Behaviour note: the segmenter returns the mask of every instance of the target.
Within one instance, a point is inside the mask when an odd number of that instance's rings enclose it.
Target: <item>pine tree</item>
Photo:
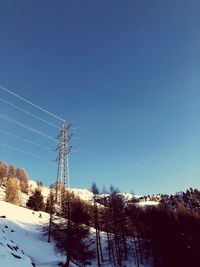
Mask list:
[[[99,212],[97,203],[97,199],[96,198],[99,193],[99,190],[96,184],[97,183],[93,183],[91,187],[91,191],[93,192],[93,220],[95,229],[96,239],[96,246],[97,262],[98,266],[101,266],[101,261],[104,262],[102,250],[101,241],[99,222]]]
[[[79,266],[85,266],[90,262],[88,262],[93,256],[93,252],[91,246],[91,241],[89,237],[89,227],[84,224],[89,218],[87,212],[87,208],[85,208],[79,198],[75,197],[76,196],[72,193],[67,190],[63,196],[62,195],[61,211],[60,215],[63,219],[59,222],[57,222],[56,229],[54,227],[54,237],[57,241],[57,247],[61,250],[66,253],[66,263],[62,266],[69,267],[71,262],[75,262],[74,263]]]
[[[139,219],[139,210],[135,205],[136,201],[135,198],[131,198],[133,199],[131,200],[126,208],[126,212],[128,219],[127,235],[130,237],[132,237],[132,244],[131,249],[133,253],[136,267],[139,267],[140,265],[140,260],[141,256],[140,255],[141,251],[139,250],[138,241],[140,237],[139,235],[141,229]]]
[[[45,208],[45,212],[50,213],[52,213],[55,200],[54,194],[53,190],[50,190],[50,192],[47,198],[47,200]]]
[[[128,253],[127,248],[127,244],[125,232],[125,220],[126,222],[125,209],[124,200],[123,196],[118,194],[119,190],[120,189],[112,187],[112,192],[108,200],[108,209],[109,215],[111,231],[113,233],[112,237],[113,238],[109,241],[114,244],[114,253],[113,253],[115,260],[119,266],[121,266],[123,262],[127,260],[127,255]]]
[[[43,182],[39,180],[36,181],[38,187],[40,188],[43,187]]]
[[[29,199],[27,203],[27,207],[28,207],[35,210],[36,211],[40,211],[38,210],[42,211],[44,210],[44,206],[43,195],[41,194],[41,190],[37,188],[36,188],[34,193],[33,195],[29,197]]]
[[[55,199],[54,194],[51,188],[49,195],[47,199],[45,211],[49,213],[50,215],[49,219],[48,234],[48,242],[52,241],[51,240],[52,230],[54,221],[53,223],[53,216],[55,208],[54,209],[55,203]]]

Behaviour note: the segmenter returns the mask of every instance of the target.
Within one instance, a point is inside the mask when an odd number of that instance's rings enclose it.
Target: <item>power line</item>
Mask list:
[[[22,123],[8,117],[2,114],[0,114],[0,118],[1,118],[17,125],[31,131],[40,135],[56,142],[58,141],[58,140],[36,129],[26,125]]]
[[[1,85],[0,84],[0,88],[5,91],[11,94],[12,95],[13,95],[21,100],[22,100],[27,103],[33,106],[33,107],[37,108],[42,111],[58,119],[63,122],[64,122],[66,121],[62,118],[54,114],[39,106],[24,98],[18,95],[12,91]]]
[[[36,146],[40,148],[42,148],[46,150],[50,151],[52,150],[46,147],[31,141],[31,140],[26,139],[14,134],[12,134],[6,131],[0,129],[1,134],[2,133],[18,139],[26,142]]]
[[[68,144],[72,136],[73,135],[68,135],[68,131],[72,124],[69,124],[62,118],[37,105],[30,101],[18,95],[12,91],[5,87],[0,84],[0,89],[1,89],[23,101],[44,112],[63,122],[63,127],[60,132],[58,150],[59,150],[57,159],[58,161],[57,182],[63,182],[65,186],[69,187],[69,169],[68,154],[72,148]],[[14,119],[8,117],[0,113],[0,118],[1,118],[15,124],[28,130],[38,134],[51,140],[58,142],[58,140],[36,129],[18,121]],[[2,98],[0,100],[9,105],[33,117],[38,119],[43,122],[60,129],[57,125],[55,125],[44,119],[20,107],[9,102]],[[0,143],[3,146],[32,156],[38,158],[43,158],[37,155],[12,146],[7,145],[3,143]],[[39,145],[31,141],[4,131],[3,132],[11,136],[19,139],[24,141],[38,146]],[[58,195],[58,186],[56,189],[56,200]]]
[[[60,129],[60,127],[56,126],[58,125],[53,124],[46,120],[42,118],[39,118],[41,117],[35,115],[30,112],[26,111],[26,110],[21,108],[16,105],[9,102],[2,98],[0,98],[0,102],[1,101],[21,111],[37,119],[50,125],[51,126],[56,127],[54,128]]]
[[[51,160],[46,158],[44,158],[36,154],[30,153],[32,152],[25,151],[21,149],[8,145],[0,142],[0,145],[13,150],[27,154],[32,156],[43,160],[50,161],[51,163]]]

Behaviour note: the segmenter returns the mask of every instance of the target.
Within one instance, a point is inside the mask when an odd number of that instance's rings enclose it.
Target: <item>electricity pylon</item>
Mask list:
[[[63,125],[61,130],[58,136],[59,142],[58,146],[56,150],[58,151],[58,155],[56,160],[58,163],[57,173],[56,188],[56,198],[55,200],[57,204],[60,204],[61,203],[61,199],[62,189],[68,187],[69,187],[69,172],[68,155],[71,150],[72,147],[68,145],[71,138],[73,135],[68,133],[71,126],[71,124],[68,124],[66,121]]]

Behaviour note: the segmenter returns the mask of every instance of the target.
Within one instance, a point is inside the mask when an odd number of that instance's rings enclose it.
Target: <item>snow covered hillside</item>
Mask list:
[[[65,256],[56,251],[55,247],[55,243],[47,243],[47,236],[43,236],[43,226],[48,222],[49,216],[46,212],[36,212],[26,208],[20,207],[0,200],[0,267],[54,267],[58,266],[65,261]],[[132,259],[128,262],[129,266],[135,266]],[[97,266],[96,260],[93,261],[91,266],[93,267]],[[105,236],[102,236],[103,240],[104,246],[106,245]],[[104,266],[108,267],[111,266],[108,262]],[[94,230],[91,228],[91,234],[94,234]]]
[[[25,207],[29,198],[38,186],[36,182],[32,181],[29,181],[29,194],[21,193],[21,207],[4,201],[5,199],[5,186],[0,187],[0,267],[58,267],[64,262],[66,257],[56,250],[55,242],[48,243],[47,238],[44,234],[43,228],[49,223],[49,214],[44,212],[31,210]],[[93,199],[93,193],[86,189],[70,189],[70,191],[79,196],[83,200],[91,202]],[[105,233],[101,231],[102,246],[104,253],[105,261],[103,266],[107,267],[111,266],[107,253],[107,238]],[[45,187],[40,187],[45,203],[51,189]],[[133,254],[126,262],[127,266],[135,267],[135,262]],[[133,194],[121,193],[128,200],[132,199]],[[89,265],[93,267],[97,266],[97,260],[95,259]],[[95,240],[95,231],[92,227],[90,230],[91,235]],[[145,206],[149,202],[150,205],[154,205],[149,200],[144,203],[141,202],[141,206]],[[132,244],[130,239],[129,245]],[[71,267],[76,265],[70,264]],[[158,202],[153,203],[157,204]],[[147,267],[147,265],[143,266]]]
[[[150,196],[148,197],[143,197],[138,195],[134,195],[130,193],[124,192],[126,193],[118,193],[121,195],[128,201],[130,201],[134,196],[138,201],[138,205],[141,206],[151,205],[155,205],[159,204],[159,196],[158,198]],[[82,200],[90,202],[93,201],[93,193],[87,189],[82,189],[72,188],[67,189],[71,192],[72,192],[77,196],[79,196]],[[41,192],[44,197],[45,201],[46,200],[50,192],[50,189],[44,186],[42,187],[41,188]],[[36,182],[31,180],[30,179],[29,184],[30,191],[34,191],[38,186]],[[27,202],[27,195],[24,194],[23,198],[22,196],[22,202],[25,203]],[[101,198],[109,196],[109,194],[100,194],[99,197]],[[152,199],[153,197],[153,201]]]
[[[93,193],[91,192],[87,189],[74,189],[70,188],[68,189],[76,195],[79,196],[82,200],[91,201],[93,198]],[[41,187],[41,192],[45,199],[47,198],[50,192],[50,189],[44,186]],[[34,191],[38,186],[36,182],[31,180],[30,179],[29,184],[30,191]]]
[[[47,243],[47,237],[43,236],[42,227],[48,222],[49,214],[42,212],[37,212],[24,208],[2,201],[0,201],[0,267],[31,267],[35,266],[38,267],[42,266],[47,267],[53,267],[57,266],[61,262],[66,258],[55,251],[55,243]]]

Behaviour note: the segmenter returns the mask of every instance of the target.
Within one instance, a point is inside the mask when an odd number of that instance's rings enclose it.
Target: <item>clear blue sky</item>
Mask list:
[[[161,193],[173,193],[191,187],[200,187],[200,43],[200,2],[193,0],[162,1],[158,0],[144,1],[93,0],[87,1],[70,0],[66,1],[39,1],[28,0],[12,1],[0,0],[0,83],[9,89],[73,123],[80,128],[74,131],[80,138],[71,143],[80,150],[70,155],[70,182],[72,187],[89,188],[94,180],[100,188],[104,185],[108,188],[112,183],[123,191],[132,191],[138,194]],[[31,177],[41,179],[47,186],[55,180],[56,166],[48,162],[0,146],[0,158],[9,163],[12,162],[27,169]],[[0,102],[0,113],[36,128],[52,136],[56,136],[57,131],[18,111],[4,103]],[[0,118],[0,128],[54,149],[55,143],[23,129]],[[49,152],[0,133],[0,142],[38,154],[46,158],[55,158],[55,152]],[[41,113],[0,90],[0,97],[25,108],[55,123],[60,123],[53,118]]]

